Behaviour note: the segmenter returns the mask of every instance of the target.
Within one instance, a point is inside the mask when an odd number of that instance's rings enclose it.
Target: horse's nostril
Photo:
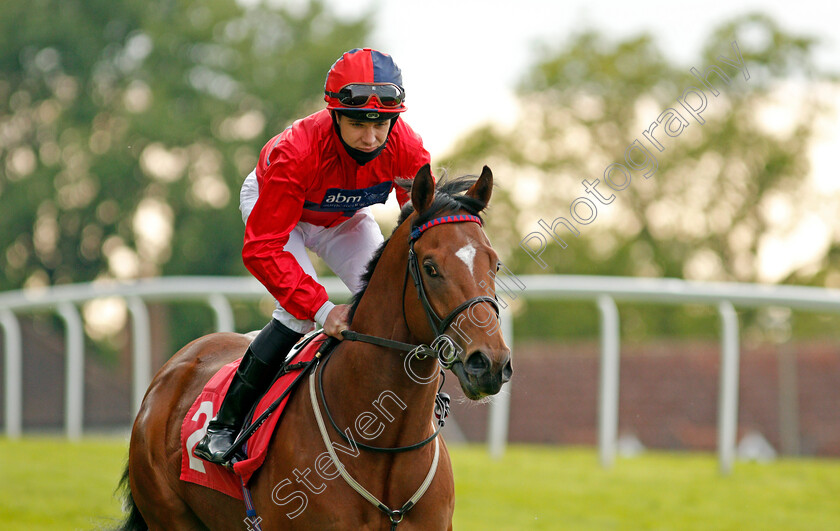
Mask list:
[[[484,353],[477,351],[470,355],[465,364],[465,370],[472,375],[478,375],[482,374],[490,368],[490,361]]]
[[[510,381],[513,372],[512,365],[510,361],[508,361],[504,366],[502,372],[502,379],[503,383]]]

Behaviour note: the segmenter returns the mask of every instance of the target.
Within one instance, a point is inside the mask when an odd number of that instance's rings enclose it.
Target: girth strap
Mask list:
[[[395,530],[397,526],[402,520],[405,514],[415,505],[428,489],[436,473],[439,457],[439,440],[435,438],[435,447],[433,460],[430,469],[421,485],[414,494],[400,509],[392,510],[353,478],[347,471],[338,458],[329,438],[317,400],[315,389],[316,382],[315,377],[316,368],[310,372],[309,382],[310,396],[311,402],[319,430],[331,460],[341,476],[348,484],[352,488],[365,499],[388,516],[392,524],[391,529]]]

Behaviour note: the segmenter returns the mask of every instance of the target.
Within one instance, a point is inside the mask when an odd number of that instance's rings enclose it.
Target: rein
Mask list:
[[[333,428],[345,442],[365,450],[384,453],[398,453],[415,450],[424,446],[436,438],[439,434],[445,423],[445,416],[444,412],[448,411],[449,396],[441,391],[445,378],[443,371],[440,372],[441,380],[436,401],[436,414],[440,403],[446,403],[439,416],[438,425],[432,435],[425,439],[417,443],[407,446],[390,448],[373,446],[349,439],[345,433],[341,431],[334,419],[327,404],[324,391],[323,378],[325,368],[330,356],[328,355],[323,358],[323,364],[320,369],[317,380],[318,390],[325,413]],[[314,371],[310,378],[314,380]]]

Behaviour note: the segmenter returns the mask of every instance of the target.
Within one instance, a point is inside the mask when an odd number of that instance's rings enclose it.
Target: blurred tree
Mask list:
[[[195,0],[7,0],[0,4],[0,227],[0,250],[4,258],[0,290],[110,278],[131,278],[164,274],[245,274],[240,255],[243,226],[237,209],[239,184],[254,166],[260,148],[267,138],[318,105],[325,73],[341,52],[359,45],[370,31],[365,21],[339,21],[318,1],[286,8],[267,3],[245,6],[233,0],[206,2]]]
[[[518,273],[546,273],[676,277],[699,280],[748,281],[768,280],[759,267],[770,237],[791,232],[813,210],[812,183],[808,181],[810,145],[818,118],[825,111],[826,81],[833,79],[813,66],[815,39],[788,34],[764,15],[748,15],[726,23],[711,33],[699,58],[687,67],[672,64],[648,34],[613,44],[595,31],[585,31],[557,49],[546,49],[522,83],[519,93],[523,118],[507,133],[487,126],[466,137],[449,158],[449,166],[469,167],[488,162],[506,186],[497,196],[508,196],[488,219],[509,266]],[[564,249],[537,224],[541,218],[549,225],[559,216],[572,220],[571,203],[583,196],[597,207],[597,219],[589,224],[575,223],[579,236],[558,224],[556,232],[569,246]],[[655,174],[646,179],[625,157],[625,152],[637,139],[657,162]],[[707,102],[702,125],[677,102],[690,85],[704,90]],[[544,269],[519,245],[531,232],[541,232],[548,242],[541,257],[548,267]],[[606,185],[604,173],[614,161],[632,170],[626,187],[616,191]],[[662,112],[676,108],[687,119],[683,131],[672,138],[665,133]],[[657,333],[685,329],[671,310],[661,310],[651,326]],[[702,73],[715,64],[728,76],[728,84],[713,72],[708,79],[721,93],[717,96],[688,70],[692,66]],[[731,42],[736,41],[749,72],[749,81],[734,65],[723,62],[719,56],[738,62]],[[584,181],[601,180],[597,191],[612,202],[605,204],[584,189]],[[657,118],[663,122],[655,132],[661,151],[643,134]],[[582,331],[571,315],[567,327],[549,327],[560,335]],[[638,148],[631,156],[640,166],[647,156]],[[591,210],[581,205],[577,211],[584,219]],[[700,97],[689,95],[689,101],[699,107]],[[797,269],[778,280],[795,279]],[[679,123],[675,117],[670,129],[675,132]],[[713,313],[704,320],[714,326]]]
[[[244,177],[252,170],[264,141],[291,122],[323,105],[321,92],[327,70],[342,52],[360,45],[371,31],[365,17],[340,21],[318,0],[285,7],[277,3],[183,0],[6,0],[0,4],[0,246],[3,259],[0,290],[114,278],[120,279],[179,274],[247,275],[240,256],[244,228],[238,209],[238,191]],[[169,324],[172,344],[163,336],[157,349],[168,353],[214,327],[207,309],[179,305],[156,309],[157,321]],[[257,309],[237,324],[254,327]]]

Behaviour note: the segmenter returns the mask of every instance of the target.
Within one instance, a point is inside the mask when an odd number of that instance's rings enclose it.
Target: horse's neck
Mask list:
[[[376,439],[376,446],[398,446],[417,442],[430,433],[434,398],[438,387],[436,378],[423,385],[422,379],[410,376],[405,365],[405,352],[360,342],[344,341],[331,362],[325,380],[326,392],[336,397],[330,404],[344,420],[344,426],[363,424],[367,421],[362,413],[372,413],[386,426],[381,437]],[[400,260],[401,256],[407,256],[407,245],[404,249],[395,248],[385,250],[354,315],[352,329],[357,332],[414,344],[418,341],[407,328],[402,307],[406,260]],[[412,360],[411,369],[415,375],[428,376],[438,369],[436,359]],[[370,432],[380,424],[374,421]]]

